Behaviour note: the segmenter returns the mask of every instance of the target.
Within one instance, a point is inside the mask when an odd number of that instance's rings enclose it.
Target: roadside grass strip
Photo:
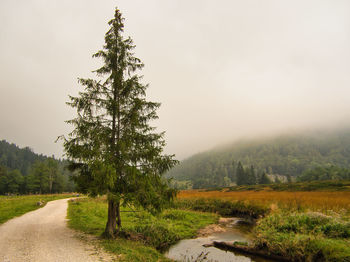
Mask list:
[[[1,224],[15,217],[20,216],[28,212],[35,210],[44,206],[49,201],[61,199],[66,198],[73,197],[73,194],[53,194],[49,195],[36,195],[14,196],[0,196],[0,224]]]

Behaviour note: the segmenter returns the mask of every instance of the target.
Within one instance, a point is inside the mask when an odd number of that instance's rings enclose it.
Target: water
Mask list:
[[[251,233],[250,235],[251,226],[247,225],[243,225],[239,223],[241,220],[237,218],[233,218],[221,225],[226,228],[226,232],[214,233],[207,237],[201,237],[194,239],[185,239],[172,246],[165,255],[169,258],[178,261],[184,261],[188,262],[192,261],[196,261],[230,262],[248,262],[252,261],[257,262],[268,262],[273,261],[267,259],[246,255],[230,252],[232,251],[226,251],[213,247],[203,247],[204,244],[209,244],[215,241],[223,241],[232,242],[237,241],[246,242],[250,242],[252,238]],[[207,259],[200,260],[204,255]]]

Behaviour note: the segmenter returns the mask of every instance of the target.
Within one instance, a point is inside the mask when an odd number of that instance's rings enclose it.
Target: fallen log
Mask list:
[[[214,247],[214,243],[209,243],[211,244],[204,244],[201,246],[206,247]]]
[[[238,244],[228,242],[224,242],[214,241],[213,243],[214,247],[225,250],[235,251],[240,253],[252,255],[261,257],[278,261],[291,261],[291,259],[289,258],[284,257],[276,255],[274,255],[262,250],[258,250],[252,247],[240,245]]]

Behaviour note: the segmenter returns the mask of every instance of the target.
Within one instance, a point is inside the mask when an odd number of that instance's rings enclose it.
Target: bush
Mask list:
[[[158,223],[153,224],[143,225],[138,225],[134,227],[135,232],[142,234],[143,237],[146,243],[152,246],[161,251],[166,249],[171,245],[175,243],[180,239],[179,235],[169,229],[166,225]]]

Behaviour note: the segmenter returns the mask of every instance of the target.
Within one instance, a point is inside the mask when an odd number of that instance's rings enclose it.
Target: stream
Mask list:
[[[222,262],[248,262],[252,261],[259,262],[267,262],[274,261],[263,258],[221,250],[215,247],[204,247],[203,245],[212,243],[214,241],[221,241],[232,242],[237,241],[246,242],[250,242],[252,238],[251,232],[252,226],[246,223],[241,218],[232,218],[226,219],[225,223],[218,223],[226,230],[223,232],[213,233],[205,237],[200,237],[193,239],[187,239],[179,241],[179,242],[171,247],[166,253],[166,257],[177,261],[186,262],[199,261]]]

